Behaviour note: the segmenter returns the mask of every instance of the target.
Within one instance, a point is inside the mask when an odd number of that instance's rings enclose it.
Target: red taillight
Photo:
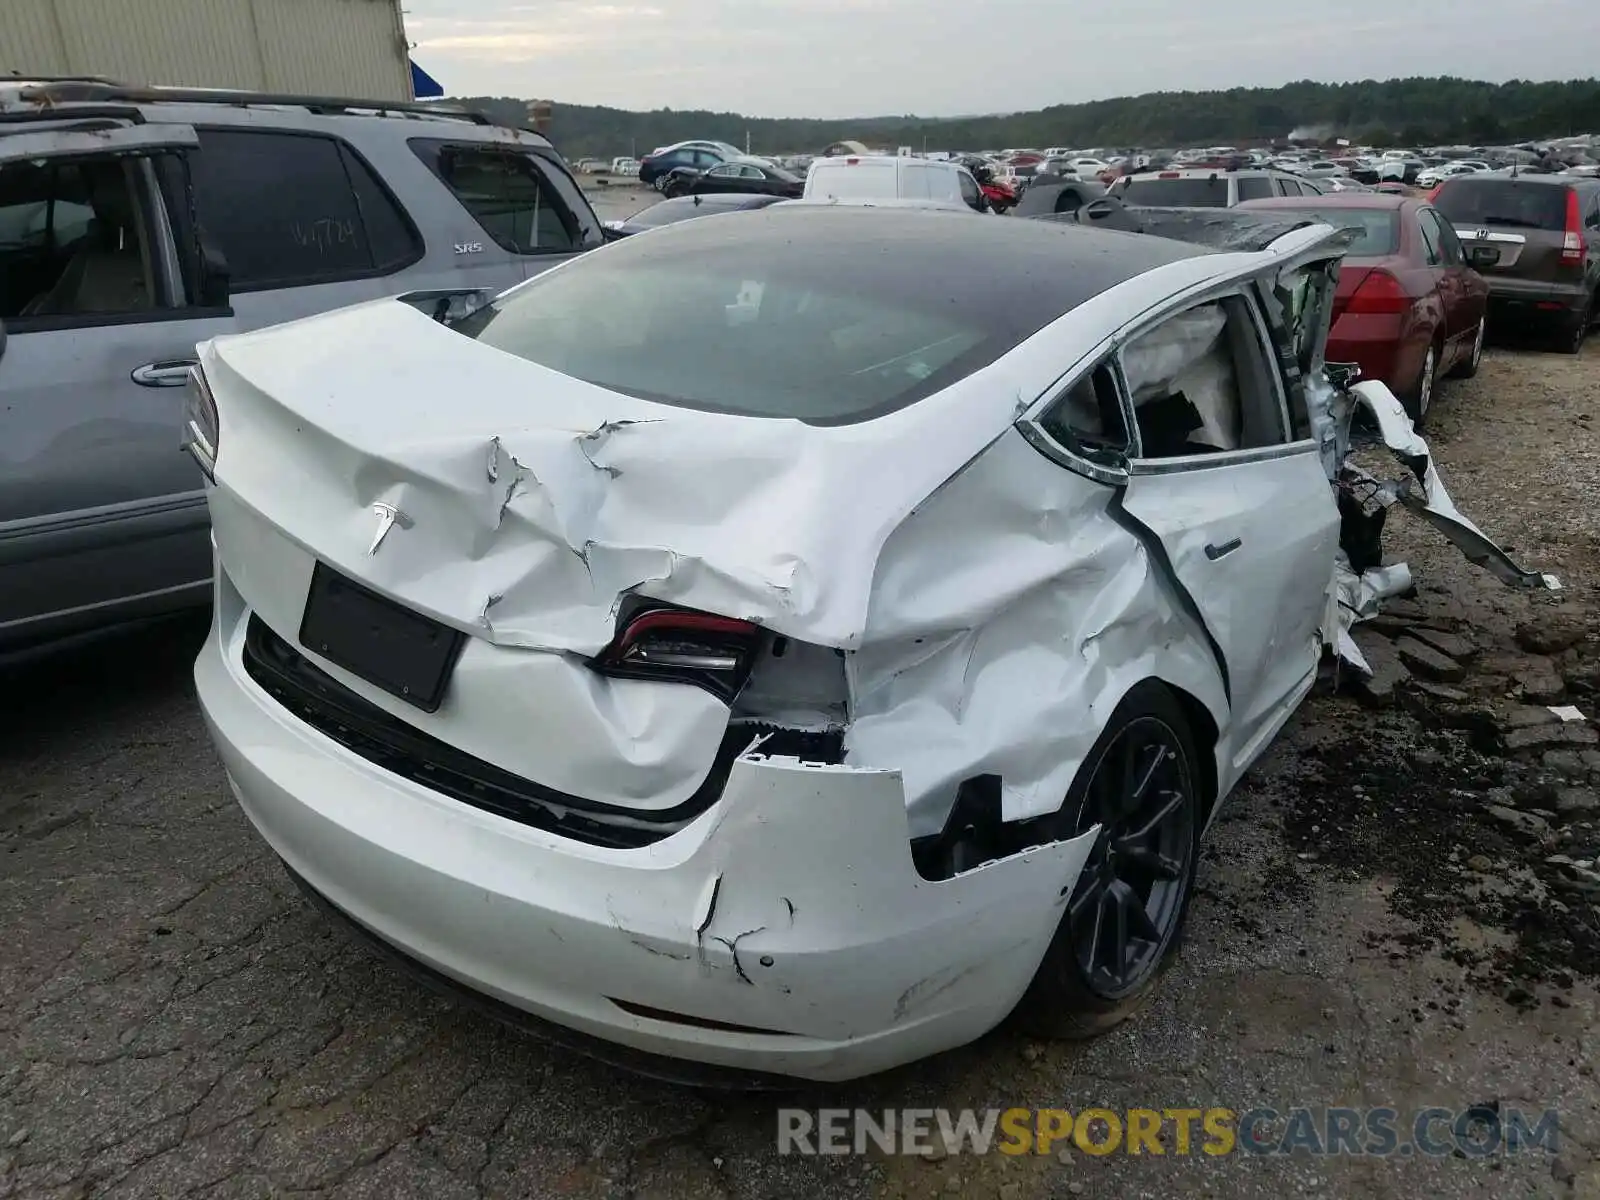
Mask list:
[[[856,157],[850,157],[845,160],[847,165],[859,165],[860,159]]]
[[[1352,314],[1375,315],[1391,315],[1403,313],[1411,307],[1412,301],[1394,275],[1384,270],[1373,270],[1364,279],[1349,298],[1344,307],[1344,312]]]
[[[1575,189],[1568,188],[1567,199],[1565,230],[1561,259],[1562,264],[1569,265],[1582,264],[1586,258],[1587,250],[1583,234],[1582,214],[1578,195]]]
[[[704,688],[725,700],[731,700],[746,683],[762,636],[759,627],[748,621],[663,606],[642,611],[627,620],[616,638],[590,664],[604,675],[687,683]]]
[[[1176,179],[1181,177],[1180,173],[1170,171],[1168,172],[1160,172],[1157,177],[1163,179]]]

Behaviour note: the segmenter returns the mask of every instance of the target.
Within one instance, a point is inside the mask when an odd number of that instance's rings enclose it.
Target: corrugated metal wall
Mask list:
[[[0,0],[0,74],[94,74],[131,82],[400,100],[411,98],[411,80],[399,0]]]

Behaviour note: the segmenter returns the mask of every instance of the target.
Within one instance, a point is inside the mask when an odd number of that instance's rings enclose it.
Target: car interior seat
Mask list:
[[[115,313],[144,311],[152,307],[153,290],[148,248],[141,234],[138,213],[122,163],[107,163],[85,168],[89,187],[89,202],[96,216],[55,284],[25,307],[22,315],[48,316],[81,313]]]

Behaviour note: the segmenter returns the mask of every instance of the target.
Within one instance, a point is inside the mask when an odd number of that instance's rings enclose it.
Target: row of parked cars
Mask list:
[[[1123,203],[1144,207],[1221,208],[1241,205],[1317,215],[1350,230],[1353,237],[1334,310],[1330,353],[1389,385],[1419,426],[1425,423],[1442,379],[1476,373],[1490,321],[1539,324],[1555,348],[1576,354],[1600,314],[1600,182],[1563,174],[1527,173],[1511,176],[1487,170],[1453,173],[1430,201],[1398,186],[1381,192],[1271,168],[1187,167],[1123,175],[1105,189],[1082,182],[1077,173],[1036,175],[1025,188],[1019,215],[1074,211],[1101,192]],[[960,164],[916,159],[846,157],[816,160],[811,173],[823,172],[811,195],[844,194],[832,180],[854,180],[849,196],[904,197],[892,179],[896,168],[965,173]],[[807,193],[807,182],[791,175],[780,189],[759,181],[747,189],[736,176],[710,179],[730,164],[682,180],[683,196],[753,193],[776,199]],[[731,199],[715,207],[694,203],[657,205],[618,225],[628,232],[742,204]]]
[[[1462,523],[1397,399],[1324,361],[1350,237],[1319,210],[1203,213],[1095,202],[1033,219],[978,217],[958,165],[860,159],[809,172],[829,192],[634,235],[603,228],[548,141],[432,107],[121,88],[95,80],[0,84],[0,397],[0,630],[15,640],[210,601],[213,622],[194,669],[199,702],[242,810],[315,904],[428,980],[572,1046],[658,1074],[756,1086],[852,1078],[967,1043],[1010,1016],[1043,1036],[1090,1037],[1132,1016],[1173,960],[1198,877],[1200,843],[1232,789],[1315,685],[1319,660],[1381,589],[1366,515],[1340,506],[1351,417],[1366,410],[1413,477],[1405,501],[1515,586],[1549,587]],[[1463,332],[1439,369],[1470,360]]]

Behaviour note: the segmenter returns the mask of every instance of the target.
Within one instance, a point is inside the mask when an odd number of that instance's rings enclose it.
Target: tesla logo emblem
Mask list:
[[[1490,231],[1486,229],[1478,229],[1475,234],[1475,238],[1478,240],[1488,240],[1490,236]]]
[[[372,511],[380,520],[368,549],[368,556],[375,555],[391,529],[398,523],[403,529],[409,527],[410,522],[406,515],[393,506],[379,501],[372,506]]]

